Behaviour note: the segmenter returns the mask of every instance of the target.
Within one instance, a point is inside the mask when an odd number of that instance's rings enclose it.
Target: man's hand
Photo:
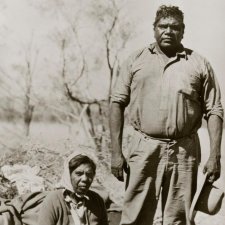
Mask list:
[[[112,148],[111,169],[112,174],[120,181],[124,181],[123,172],[127,167],[125,158],[122,153],[122,140],[123,132],[124,118],[124,114],[125,106],[122,104],[116,102],[112,102],[110,109],[111,113],[110,114],[110,131]]]
[[[116,154],[112,154],[111,165],[111,171],[114,176],[120,181],[124,181],[123,170],[126,172],[127,172],[127,164],[125,158],[122,153],[118,155]]]
[[[220,157],[210,157],[206,163],[204,167],[203,172],[204,174],[207,173],[207,181],[211,183],[212,183],[217,180],[220,176],[221,170]]]
[[[217,180],[220,176],[221,170],[220,158],[221,152],[221,143],[223,127],[223,122],[221,118],[218,116],[213,114],[209,116],[208,121],[208,127],[210,142],[210,155],[208,160],[203,170],[203,173],[207,173],[207,178],[208,182],[212,183]]]

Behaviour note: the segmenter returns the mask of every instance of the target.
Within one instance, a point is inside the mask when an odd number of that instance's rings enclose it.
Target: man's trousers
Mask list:
[[[120,225],[152,225],[156,210],[159,197],[161,193],[162,204],[163,225],[192,225],[188,218],[191,201],[196,190],[198,161],[200,149],[199,140],[197,134],[193,134],[187,137],[172,141],[173,140],[160,140],[151,138],[138,131],[135,131],[131,142],[127,161],[129,166],[129,173],[127,177],[127,182],[121,221]]]

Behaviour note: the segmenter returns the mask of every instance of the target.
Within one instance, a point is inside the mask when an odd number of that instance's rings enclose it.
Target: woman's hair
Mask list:
[[[184,20],[183,12],[178,8],[180,7],[174,6],[169,6],[163,5],[161,6],[160,6],[156,13],[156,15],[155,20],[153,24],[153,25],[155,29],[156,25],[161,18],[171,17],[175,18],[181,22],[184,28],[183,18]]]
[[[93,160],[88,157],[88,156],[80,154],[81,155],[78,155],[73,158],[69,161],[69,170],[71,174],[77,167],[78,167],[82,164],[86,164],[90,165],[92,169],[94,172],[95,174],[96,170],[96,165]]]

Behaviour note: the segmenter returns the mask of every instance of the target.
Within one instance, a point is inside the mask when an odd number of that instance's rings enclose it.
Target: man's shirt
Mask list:
[[[119,103],[125,106],[129,105],[129,116],[131,124],[134,128],[153,137],[160,138],[170,138],[174,139],[184,137],[196,132],[201,125],[202,116],[205,115],[206,120],[212,114],[219,116],[223,120],[223,110],[220,99],[221,97],[219,86],[212,68],[207,60],[193,51],[182,47],[181,51],[178,52],[175,57],[165,60],[165,56],[160,50],[157,44],[155,43],[131,55],[122,67],[116,84],[111,97],[111,101]]]

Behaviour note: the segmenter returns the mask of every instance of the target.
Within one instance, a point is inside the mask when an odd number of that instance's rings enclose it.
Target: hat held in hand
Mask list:
[[[198,211],[211,215],[213,215],[217,213],[220,210],[222,202],[224,196],[224,192],[210,183],[207,182],[207,175],[205,175],[204,178],[203,182],[200,183],[198,187],[194,197],[191,205],[189,217],[192,222],[197,212]]]

